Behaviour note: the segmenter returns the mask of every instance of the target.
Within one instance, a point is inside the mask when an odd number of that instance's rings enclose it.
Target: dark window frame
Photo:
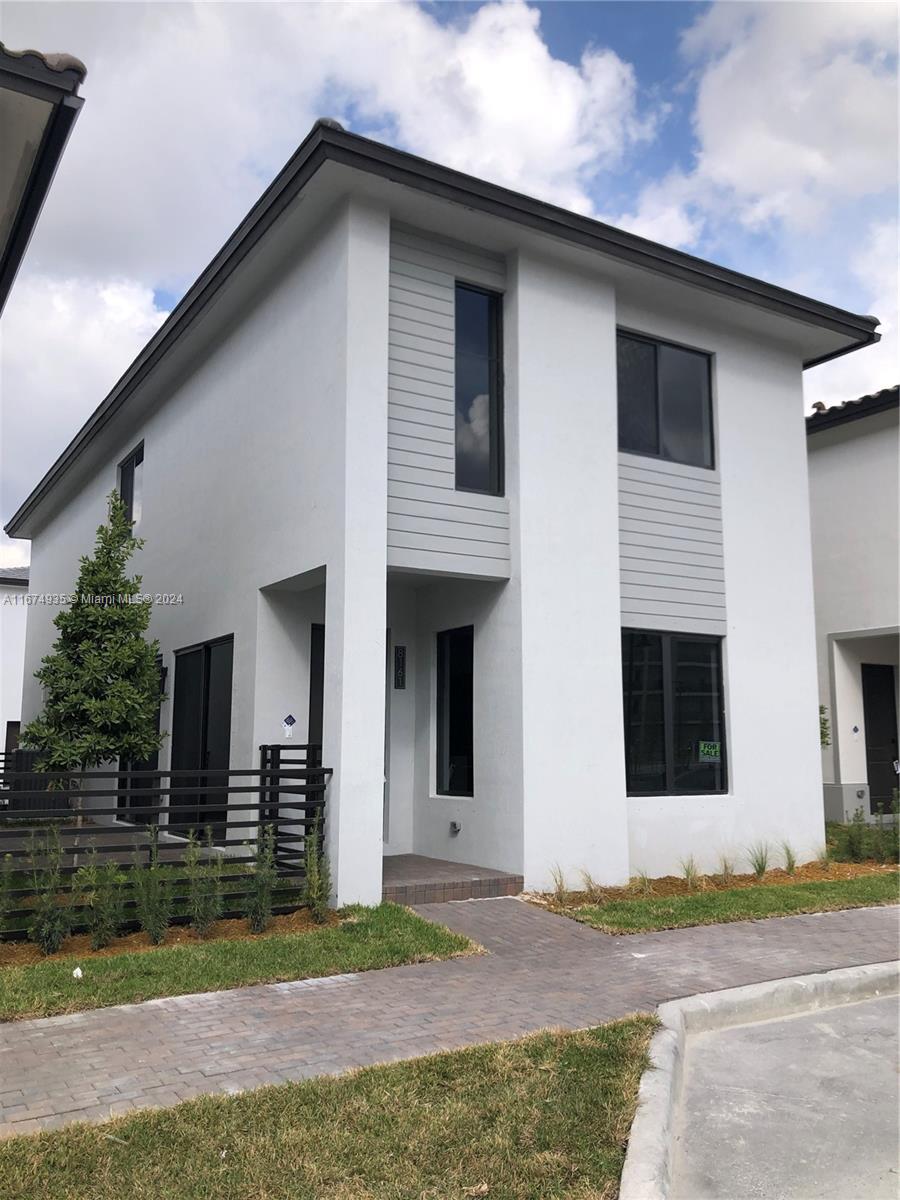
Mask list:
[[[444,728],[445,707],[450,682],[445,677],[450,646],[449,641],[444,651],[445,639],[468,630],[471,636],[472,656],[472,706],[474,710],[474,625],[465,625],[435,632],[436,662],[435,685],[435,717],[436,727],[435,756],[435,791],[438,796],[474,798],[474,715],[470,737],[470,758],[469,765],[470,785],[466,787],[453,787],[449,781],[451,768],[449,739]]]
[[[629,627],[622,627],[621,634],[638,634],[660,638],[663,680],[663,724],[666,761],[665,766],[667,786],[661,790],[636,790],[628,787],[628,742],[629,726],[624,705],[624,654],[623,659],[623,740],[626,768],[626,793],[628,797],[669,797],[705,795],[729,795],[728,744],[724,667],[724,640],[722,636],[698,633]],[[718,651],[718,672],[720,681],[718,715],[721,734],[721,787],[700,790],[696,787],[678,788],[674,785],[675,760],[674,747],[675,733],[675,644],[680,641],[714,643]]]
[[[136,467],[141,466],[144,461],[144,444],[143,439],[117,466],[117,487],[119,494],[126,506],[126,514],[129,522],[133,522],[134,492],[134,475]],[[127,490],[127,497],[123,484],[127,472],[130,472],[130,484]]]
[[[460,485],[456,478],[456,428],[454,424],[454,490],[470,494],[503,497],[505,493],[504,385],[503,360],[503,306],[504,294],[457,278],[454,283],[454,311],[458,291],[463,290],[485,296],[490,302],[489,343],[494,351],[489,354],[490,376],[490,471],[493,489],[472,488]],[[454,419],[456,422],[456,373],[459,351],[454,331]]]
[[[616,328],[617,349],[620,336],[652,346],[655,352],[657,438],[661,446],[663,420],[658,347],[666,347],[703,357],[707,362],[709,445],[709,465],[696,463],[673,457],[660,451],[632,450],[617,444],[620,452],[686,466],[701,470],[717,470],[717,450],[716,409],[714,391],[713,353],[667,339],[658,337],[625,327]],[[617,419],[619,397],[617,384]]]

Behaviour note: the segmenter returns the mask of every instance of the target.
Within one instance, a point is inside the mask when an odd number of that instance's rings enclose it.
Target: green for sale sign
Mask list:
[[[705,763],[721,763],[721,745],[720,741],[702,740],[699,743],[699,761]]]

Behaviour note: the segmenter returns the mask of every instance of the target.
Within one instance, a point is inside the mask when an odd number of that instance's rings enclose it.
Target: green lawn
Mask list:
[[[374,908],[346,908],[343,923],[307,932],[264,936],[254,939],[209,941],[81,960],[73,956],[22,966],[0,967],[0,1021],[39,1017],[187,993],[221,990],[256,983],[303,979],[451,957],[475,949],[467,938],[423,920],[402,906],[386,903]],[[82,966],[83,978],[77,981],[71,973],[76,965]]]
[[[351,1075],[267,1088],[234,1097],[206,1097],[166,1110],[139,1113],[98,1126],[84,1125],[0,1142],[0,1179],[7,1195],[22,1200],[258,1200],[453,1200],[482,1195],[492,1200],[602,1200],[615,1197],[654,1018],[640,1016],[577,1033],[543,1033],[512,1043],[494,1044],[361,1071]]]
[[[802,913],[898,903],[898,873],[894,871],[862,876],[846,880],[790,884],[771,884],[666,897],[639,897],[600,904],[555,908],[560,912],[602,931],[612,933],[633,933]]]

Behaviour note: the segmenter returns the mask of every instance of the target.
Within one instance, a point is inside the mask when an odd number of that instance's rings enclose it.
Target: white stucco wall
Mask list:
[[[3,746],[7,722],[20,720],[22,705],[27,609],[24,599],[29,590],[27,586],[6,584],[0,581],[0,750]]]
[[[820,703],[827,706],[833,743],[822,751],[823,772],[826,783],[865,784],[867,776],[860,662],[897,664],[897,631],[900,602],[898,591],[898,410],[894,409],[813,434],[807,438],[816,613],[816,629]]]
[[[702,869],[715,869],[720,852],[746,863],[746,848],[755,841],[789,842],[802,860],[811,858],[824,841],[806,457],[800,362],[791,353],[721,326],[693,324],[689,315],[674,316],[622,299],[618,309],[619,324],[714,353],[713,370],[717,461],[721,478],[727,631],[723,645],[729,785],[727,796],[630,798],[628,804],[632,872],[679,873],[681,861],[692,855]]]

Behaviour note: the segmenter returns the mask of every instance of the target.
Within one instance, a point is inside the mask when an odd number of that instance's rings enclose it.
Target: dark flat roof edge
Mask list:
[[[843,404],[810,414],[806,419],[807,436],[900,407],[900,384]]]
[[[6,532],[13,537],[87,444],[112,417],[159,360],[184,333],[225,281],[326,160],[349,166],[598,251],[649,270],[853,338],[852,344],[824,357],[834,357],[878,340],[878,319],[845,311],[580,215],[440,165],[337,127],[333,122],[317,121],[302,143],[113,388],[5,526]],[[822,358],[803,364],[816,365]]]
[[[0,73],[6,72],[74,95],[86,77],[87,69],[84,63],[74,56],[66,53],[47,54],[33,49],[12,50],[0,41]]]

